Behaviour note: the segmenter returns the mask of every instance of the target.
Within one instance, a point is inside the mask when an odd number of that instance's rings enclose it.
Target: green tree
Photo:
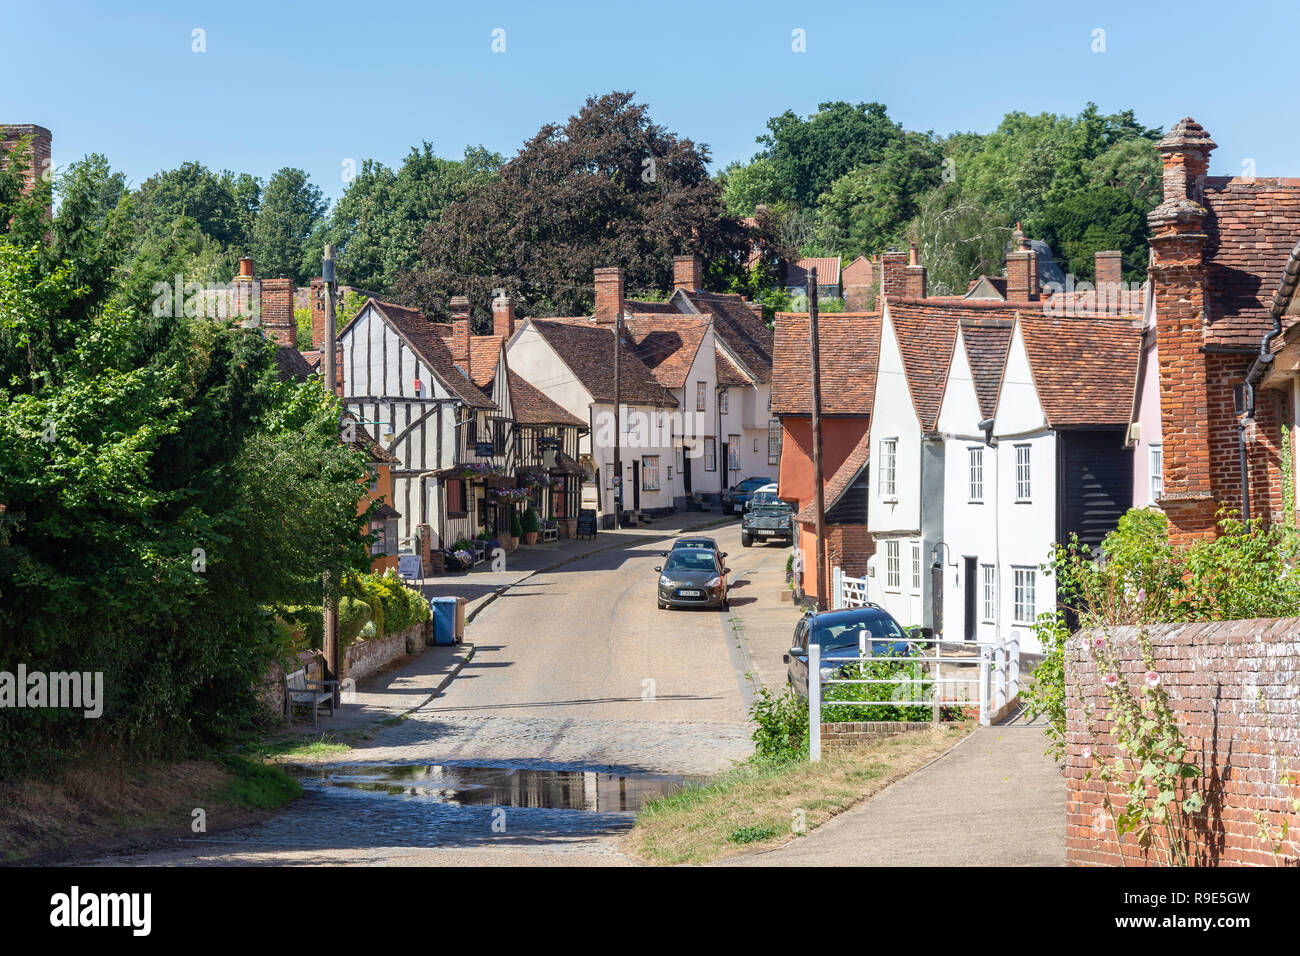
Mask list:
[[[311,183],[305,172],[299,169],[284,167],[272,176],[261,197],[252,231],[251,249],[259,274],[266,276],[290,276],[298,284],[306,284],[317,271],[319,256],[312,258],[307,249],[308,241],[323,219],[327,206],[320,189]]]
[[[1125,191],[1109,186],[1090,186],[1073,191],[1047,207],[1039,219],[1039,234],[1064,260],[1064,270],[1080,278],[1093,279],[1094,252],[1116,248],[1121,251],[1126,279],[1136,281],[1145,275],[1145,246],[1149,233],[1146,218],[1146,208]]]
[[[753,216],[758,206],[788,201],[792,198],[787,192],[785,185],[772,161],[761,156],[746,164],[735,161],[719,174],[719,181],[723,188],[723,200],[728,214],[737,217]]]
[[[876,102],[853,105],[839,101],[820,104],[816,113],[804,119],[789,110],[768,120],[768,132],[757,139],[766,151],[762,154],[771,164],[783,187],[783,194],[803,206],[810,206],[842,176],[859,167],[873,165],[881,160],[886,148],[902,136],[902,128],[888,117],[886,107]]]

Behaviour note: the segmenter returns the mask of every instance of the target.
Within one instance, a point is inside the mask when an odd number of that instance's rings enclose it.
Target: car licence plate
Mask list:
[[[743,511],[743,503],[738,502],[734,504],[734,511],[739,512]]]
[[[679,590],[679,595],[683,597],[694,597],[701,596],[701,592],[697,590]]]

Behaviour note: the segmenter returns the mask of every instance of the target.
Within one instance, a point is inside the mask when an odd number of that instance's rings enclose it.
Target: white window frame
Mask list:
[[[642,471],[641,478],[641,490],[646,491],[656,491],[661,490],[659,476],[660,456],[654,455],[652,456],[643,456],[641,460]]]
[[[882,438],[880,445],[880,452],[881,458],[878,468],[878,475],[882,498],[887,501],[897,501],[897,455],[898,437]]]
[[[729,435],[728,446],[728,465],[730,470],[739,471],[741,467],[740,462],[740,449],[741,435]]]
[[[1016,444],[1015,448],[1016,458],[1016,495],[1015,502],[1020,503],[1028,503],[1032,501],[1032,444]]]
[[[893,592],[901,591],[900,542],[896,539],[892,539],[885,542],[886,560],[886,575],[885,590]]]
[[[996,566],[991,564],[982,564],[981,569],[981,603],[982,614],[981,619],[982,623],[996,624],[996,601],[997,579]]]
[[[1149,445],[1150,492],[1152,501],[1159,501],[1163,496],[1163,443]]]
[[[913,594],[920,594],[922,591],[922,571],[921,542],[915,540],[911,542],[911,590]]]
[[[968,447],[968,503],[983,503],[984,499],[983,464],[983,446],[976,446]]]
[[[1031,625],[1036,623],[1036,577],[1037,569],[1029,567],[1013,567],[1013,623],[1019,625]]]
[[[729,414],[729,393],[727,389],[721,389],[719,392],[719,410],[720,414]]]
[[[696,404],[696,411],[707,411],[707,383],[703,381],[697,381]]]

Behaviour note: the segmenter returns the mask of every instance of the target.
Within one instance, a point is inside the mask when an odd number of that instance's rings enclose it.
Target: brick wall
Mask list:
[[[25,158],[27,167],[24,173],[24,192],[30,192],[35,186],[40,178],[52,174],[51,157],[52,134],[47,128],[30,124],[16,124],[14,125],[0,125],[0,141],[6,153],[11,152],[16,146],[19,139],[28,139],[27,153]]]
[[[289,278],[260,279],[260,294],[261,322],[265,334],[274,337],[278,345],[296,347],[297,336],[296,323],[293,312],[294,296],[293,280]]]
[[[897,297],[905,295],[907,270],[909,259],[909,253],[891,251],[882,254],[880,270],[881,278],[881,295],[887,295]]]
[[[424,622],[400,632],[366,640],[358,639],[347,647],[341,667],[342,676],[359,682],[397,659],[420,650],[426,645],[431,635],[432,622]]]
[[[828,565],[832,568],[839,566],[847,576],[861,577],[866,574],[868,559],[875,553],[876,547],[875,541],[865,525],[827,525],[827,546],[829,558]]]
[[[1300,815],[1286,810],[1300,794],[1300,777],[1290,787],[1280,782],[1285,761],[1294,776],[1300,769],[1300,618],[1158,625],[1150,629],[1155,665],[1189,745],[1192,758],[1203,771],[1206,809],[1199,814],[1194,838],[1200,863],[1216,865],[1273,865],[1275,858],[1258,836],[1257,810],[1275,827],[1289,818],[1293,840],[1278,862],[1300,865],[1300,848],[1295,841]],[[1083,777],[1094,760],[1083,758],[1084,747],[1092,747],[1098,758],[1112,762],[1117,753],[1107,732],[1108,705],[1102,678],[1091,658],[1090,634],[1078,634],[1067,645],[1068,734],[1065,773],[1067,788],[1067,864],[1120,866],[1120,851],[1106,817],[1100,815],[1104,782]],[[1145,670],[1134,628],[1114,628],[1107,636],[1131,685],[1140,687]],[[1158,862],[1126,835],[1122,853],[1126,862],[1139,865]],[[1091,705],[1099,735],[1094,739],[1084,719],[1084,704]],[[1262,714],[1266,708],[1270,731]]]
[[[821,727],[821,739],[823,750],[828,750],[846,747],[908,732],[929,731],[937,725],[927,722],[891,721],[872,721],[868,722],[822,722]]]

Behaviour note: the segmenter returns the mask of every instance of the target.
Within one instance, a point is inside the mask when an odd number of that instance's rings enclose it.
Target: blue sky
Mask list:
[[[590,94],[633,89],[658,123],[711,147],[716,166],[751,156],[768,117],[788,109],[804,115],[826,100],[880,101],[909,129],[989,131],[1007,111],[1076,113],[1091,99],[1105,112],[1133,107],[1142,123],[1167,127],[1186,114],[1198,119],[1219,143],[1210,172],[1235,175],[1252,159],[1258,175],[1300,175],[1300,125],[1290,119],[1300,7],[1293,3],[1012,3],[926,2],[879,4],[616,2],[439,3],[435,2],[183,3],[141,0],[104,4],[55,2],[10,6],[1,19],[5,57],[0,62],[0,122],[34,122],[53,129],[56,165],[100,151],[136,185],[155,171],[189,160],[267,177],[283,165],[303,167],[331,199],[341,193],[343,161],[370,158],[396,165],[411,145],[428,139],[441,155],[459,156],[465,145],[482,143],[509,156],[546,121],[564,121]],[[806,53],[791,51],[794,29],[806,31]],[[505,53],[492,52],[492,30],[505,30]],[[192,52],[194,29],[205,30],[206,53]],[[1094,52],[1094,30],[1104,30],[1105,52]]]

